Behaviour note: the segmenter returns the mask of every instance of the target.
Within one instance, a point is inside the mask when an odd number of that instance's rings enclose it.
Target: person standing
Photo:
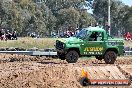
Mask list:
[[[16,31],[13,31],[12,36],[12,40],[17,40],[17,35]]]

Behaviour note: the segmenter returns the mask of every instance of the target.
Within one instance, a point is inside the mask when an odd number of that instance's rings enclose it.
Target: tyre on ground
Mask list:
[[[116,62],[117,54],[114,52],[116,51],[107,51],[104,56],[104,60],[106,64],[114,64],[115,60]]]
[[[79,56],[78,52],[74,50],[69,50],[71,51],[68,51],[65,57],[66,57],[66,61],[69,63],[76,63],[79,57]]]

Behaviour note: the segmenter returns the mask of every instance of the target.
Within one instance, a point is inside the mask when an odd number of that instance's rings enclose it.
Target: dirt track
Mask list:
[[[79,82],[79,78],[81,77],[81,74],[74,69],[72,68],[76,67],[80,67],[80,68],[88,66],[106,66],[106,64],[104,64],[104,61],[99,61],[94,59],[84,60],[79,60],[77,63],[73,64],[69,64],[65,61],[58,60],[50,58],[42,57],[39,58],[30,56],[19,55],[19,58],[18,55],[5,55],[1,54],[0,64],[0,87],[3,88],[82,88],[82,87]],[[131,65],[132,63],[132,58],[126,59],[119,59],[118,57],[118,59],[114,65]],[[132,86],[128,86],[131,88]],[[91,88],[95,88],[97,87],[93,87]],[[126,87],[124,88],[128,88],[128,87]],[[100,88],[102,88],[101,86]],[[106,86],[105,88],[107,88]]]

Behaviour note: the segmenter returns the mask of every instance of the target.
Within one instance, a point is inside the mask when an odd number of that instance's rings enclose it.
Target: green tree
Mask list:
[[[48,32],[49,35],[51,32],[51,31],[55,30],[56,23],[57,19],[56,18],[50,9],[43,3],[41,6],[41,10],[43,15],[44,21],[46,25],[46,29]]]
[[[112,32],[110,33],[117,33],[119,29],[120,32],[122,29],[122,20],[125,14],[126,13],[122,13],[121,15],[122,9],[124,6],[124,4],[119,0],[111,0],[111,30]],[[105,29],[108,22],[108,0],[94,0],[94,8],[93,6],[94,10],[93,12],[96,17],[96,20],[103,19],[102,22],[102,23]]]
[[[96,22],[95,18],[90,14],[85,11],[83,11],[79,14],[81,15],[79,21],[79,26],[80,28],[87,27],[91,25],[91,26],[95,24]]]
[[[46,2],[46,5],[50,8],[48,9],[52,9],[51,10],[56,17],[56,13],[57,14],[59,10],[64,9],[69,9],[67,8],[72,7],[78,9],[78,7],[81,2],[81,0],[46,0],[45,4]]]
[[[60,25],[65,26],[67,27],[67,28],[71,26],[71,27],[76,28],[77,28],[77,26],[79,21],[80,15],[78,11],[71,7],[67,9],[61,9],[58,14],[59,14],[57,18],[58,18],[59,25],[62,26]]]
[[[125,32],[129,32],[127,31],[132,32],[132,5],[131,7],[125,6],[124,9],[125,9],[125,13],[126,13],[122,21],[123,21],[123,25],[125,30]]]

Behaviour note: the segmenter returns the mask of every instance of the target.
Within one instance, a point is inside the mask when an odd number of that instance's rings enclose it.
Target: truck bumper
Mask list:
[[[63,51],[65,50],[57,50],[56,49],[57,53],[66,54],[67,50]]]

